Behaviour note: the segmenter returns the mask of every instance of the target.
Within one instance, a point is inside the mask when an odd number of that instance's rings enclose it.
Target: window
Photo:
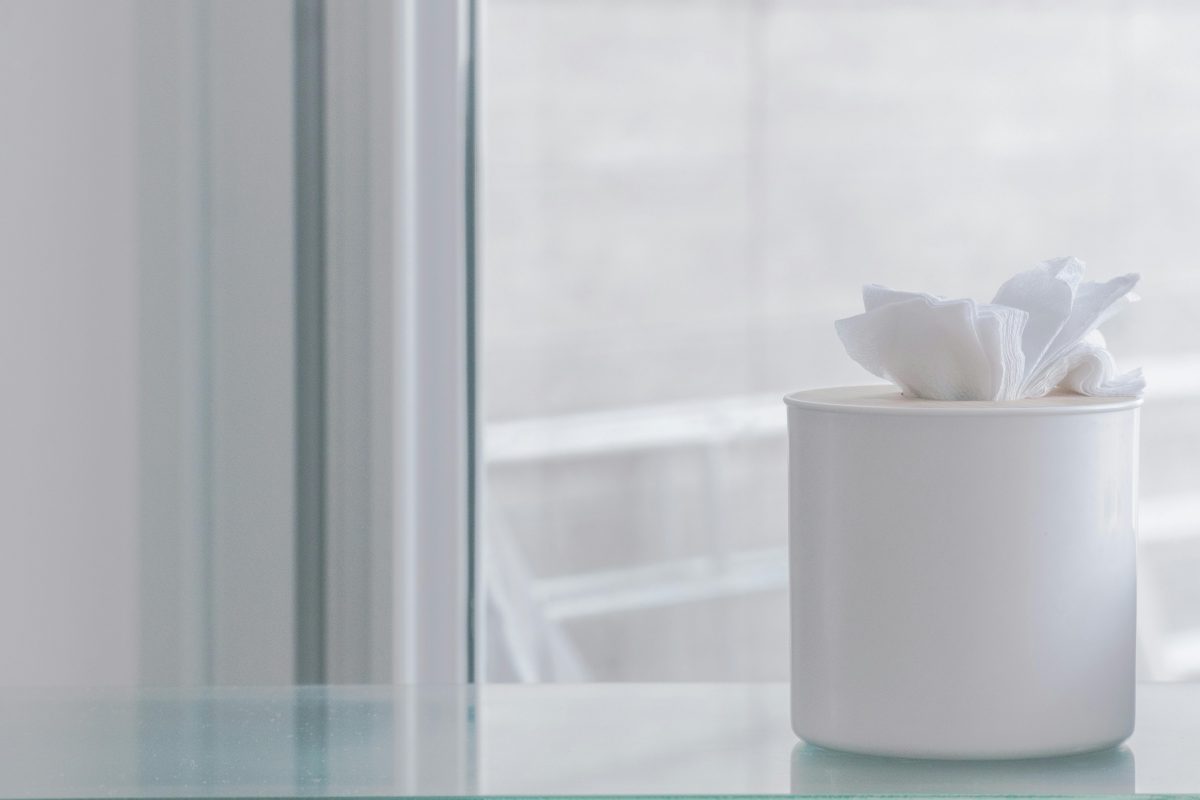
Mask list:
[[[34,596],[55,624],[14,610],[0,626],[25,643],[0,683],[216,683],[783,679],[787,668],[785,391],[874,381],[843,354],[831,322],[857,311],[863,282],[986,298],[1010,273],[1046,256],[1077,254],[1101,277],[1140,270],[1145,301],[1105,327],[1122,367],[1145,366],[1150,386],[1141,437],[1140,668],[1143,679],[1200,679],[1200,321],[1194,221],[1200,214],[1200,8],[1170,0],[950,3],[943,0],[399,0],[382,3],[132,3],[101,13],[30,1],[5,5],[14,146],[8,152],[11,258],[32,268],[5,273],[15,428],[7,467],[17,491],[0,518],[14,533],[9,593]],[[95,620],[112,621],[116,645],[92,663]],[[58,552],[91,553],[103,541],[104,557],[59,565]],[[64,487],[82,491],[77,509],[54,504]],[[76,392],[90,374],[105,393]],[[45,310],[70,304],[67,324]]]
[[[481,78],[480,373],[483,415],[483,536],[488,597],[486,678],[494,680],[660,680],[784,679],[787,655],[785,445],[782,393],[809,386],[874,382],[843,354],[831,321],[857,312],[863,282],[986,298],[1007,275],[1047,256],[1075,254],[1098,276],[1142,271],[1145,301],[1105,327],[1122,367],[1145,366],[1151,388],[1143,416],[1140,608],[1141,676],[1166,680],[1200,676],[1200,599],[1193,576],[1200,564],[1200,319],[1194,219],[1200,214],[1200,160],[1193,145],[1200,125],[1200,9],[1172,3],[951,4],[929,1],[841,3],[493,0],[483,4]]]

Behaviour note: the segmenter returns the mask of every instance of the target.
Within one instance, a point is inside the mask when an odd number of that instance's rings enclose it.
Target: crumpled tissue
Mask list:
[[[1004,282],[991,303],[977,303],[970,299],[948,299],[926,293],[899,291],[872,284],[863,287],[864,313],[834,323],[848,354],[870,372],[897,385],[907,397],[943,400],[1010,400],[1039,397],[1058,389],[1094,396],[1140,396],[1146,385],[1140,369],[1120,374],[1098,327],[1138,297],[1132,291],[1140,275],[1127,274],[1102,283],[1082,281],[1085,264],[1074,256],[1048,260]]]

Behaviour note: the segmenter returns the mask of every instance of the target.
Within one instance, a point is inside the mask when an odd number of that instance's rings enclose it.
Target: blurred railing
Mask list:
[[[527,665],[569,662],[572,679],[589,672],[562,626],[571,620],[785,589],[787,585],[787,547],[756,547],[563,575],[533,576],[507,526],[490,517],[489,542],[505,559],[488,565],[510,608],[516,604],[535,621],[522,623],[513,617],[505,628],[511,636],[518,627],[524,632],[507,645],[514,649],[514,659]],[[608,458],[686,448],[707,450],[716,464],[729,444],[784,438],[787,424],[780,393],[748,396],[493,423],[485,427],[485,454],[487,470]],[[1177,626],[1170,592],[1145,575],[1150,567],[1174,557],[1174,545],[1193,545],[1200,540],[1200,489],[1193,492],[1143,497],[1140,504],[1139,546],[1143,576],[1140,581],[1139,640],[1143,677],[1164,680],[1183,679],[1200,674],[1200,628]],[[1150,402],[1156,404],[1200,399],[1200,355],[1128,360],[1143,364],[1150,382]],[[709,470],[705,494],[719,499],[724,491],[719,470]],[[509,677],[527,680],[561,680],[552,667]],[[548,658],[544,652],[548,648],[557,655]]]

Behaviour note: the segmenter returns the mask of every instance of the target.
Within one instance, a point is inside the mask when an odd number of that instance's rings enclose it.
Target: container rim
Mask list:
[[[787,407],[836,413],[961,416],[1052,415],[1114,412],[1135,409],[1143,404],[1142,397],[1095,397],[1066,393],[1053,393],[1044,397],[1007,401],[952,401],[906,398],[891,384],[817,388],[788,393],[783,399]]]

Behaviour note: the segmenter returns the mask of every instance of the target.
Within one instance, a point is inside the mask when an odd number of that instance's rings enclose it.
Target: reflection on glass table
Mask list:
[[[1071,796],[1200,793],[1200,684],[1141,685],[1137,733],[1121,748],[1064,758],[1005,762],[934,762],[863,757],[823,750],[797,741],[788,727],[788,688],[781,684],[579,684],[575,685],[447,687],[335,687],[11,692],[0,696],[0,798],[168,797],[587,796],[603,795],[744,796],[762,795],[837,796],[892,794]]]
[[[974,762],[970,761],[929,761],[859,756],[820,748],[800,742],[793,749],[791,792],[798,795],[876,795],[880,794],[1046,796],[1129,795],[1136,794],[1136,763],[1132,751],[1127,746],[1074,756],[1015,761]]]

